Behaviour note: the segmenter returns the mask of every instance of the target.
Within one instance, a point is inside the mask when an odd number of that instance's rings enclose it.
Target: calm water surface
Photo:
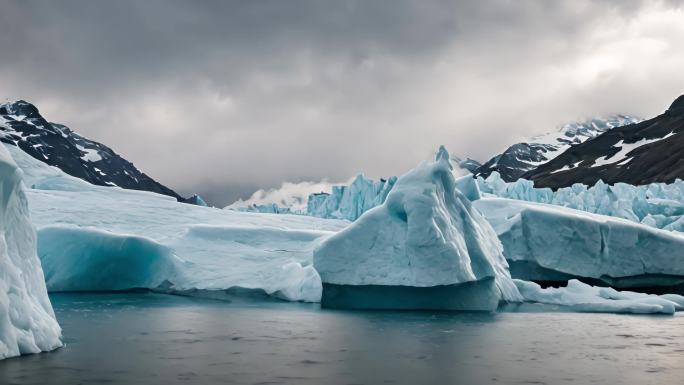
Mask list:
[[[358,312],[322,310],[314,305],[273,302],[234,303],[148,293],[125,293],[121,294],[58,294],[51,297],[64,332],[66,346],[52,353],[0,361],[0,384],[316,384],[684,384],[684,314],[673,317],[548,313],[465,314],[414,312]]]

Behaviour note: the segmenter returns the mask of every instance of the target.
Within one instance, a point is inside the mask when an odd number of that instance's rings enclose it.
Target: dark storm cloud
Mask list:
[[[115,148],[155,178],[185,193],[200,192],[223,204],[256,188],[278,186],[282,180],[344,180],[361,170],[374,177],[403,172],[444,142],[453,152],[483,159],[525,135],[547,131],[563,121],[616,112],[653,115],[684,90],[681,68],[684,62],[684,21],[677,3],[625,1],[365,1],[0,1],[0,84],[3,98],[31,100],[50,118]]]

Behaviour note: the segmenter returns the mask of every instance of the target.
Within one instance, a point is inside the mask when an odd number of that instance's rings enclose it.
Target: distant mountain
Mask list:
[[[462,159],[458,157],[454,156],[451,157],[452,162],[456,164],[461,168],[470,172],[474,174],[482,165],[481,163],[476,160],[469,158]]]
[[[637,185],[659,182],[671,183],[677,178],[684,179],[684,103],[684,94],[676,99],[665,113],[654,118],[638,123],[619,127],[605,132],[594,138],[572,147],[552,160],[523,175],[524,178],[534,181],[535,186],[556,188],[569,186],[574,183],[595,184],[599,179],[610,184],[621,182]]]
[[[550,161],[572,147],[614,128],[639,122],[643,119],[625,115],[617,115],[606,118],[598,118],[582,122],[576,122],[563,125],[558,131],[535,137],[526,142],[516,143],[509,147],[502,153],[495,156],[474,171],[474,175],[486,178],[494,171],[498,171],[504,181],[513,182],[526,173]]]
[[[182,202],[194,203],[184,198],[169,188],[161,184],[139,170],[130,162],[118,155],[110,148],[100,143],[88,139],[76,133],[64,125],[48,122],[33,104],[22,100],[0,104],[0,141],[17,146],[33,157],[48,164],[59,168],[68,174],[82,179],[96,185],[117,186],[128,189],[149,191],[174,197]]]

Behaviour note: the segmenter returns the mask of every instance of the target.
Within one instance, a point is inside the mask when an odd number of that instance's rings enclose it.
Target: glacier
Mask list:
[[[684,235],[653,228],[619,218],[605,216],[553,205],[502,198],[485,197],[472,203],[492,225],[504,247],[504,254],[510,265],[512,276],[521,279],[539,281],[566,281],[572,278],[587,278],[618,288],[682,287],[684,280]]]
[[[14,146],[6,146],[23,172],[31,216],[38,229],[38,255],[44,265],[47,288],[52,291],[100,291],[142,288],[168,293],[232,299],[252,293],[293,301],[318,302],[325,299],[326,285],[337,298],[348,296],[348,282],[363,283],[365,305],[384,301],[385,306],[403,308],[417,307],[492,310],[501,301],[536,301],[521,294],[506,267],[508,241],[497,221],[480,213],[478,204],[495,199],[493,194],[482,191],[479,181],[469,176],[457,178],[444,160],[422,163],[417,169],[429,170],[430,166],[442,179],[420,182],[420,171],[401,184],[396,178],[371,184],[359,177],[356,191],[371,192],[361,198],[347,190],[337,194],[349,203],[342,212],[362,215],[356,222],[287,214],[276,215],[235,211],[181,204],[171,197],[148,192],[92,185],[36,160]],[[424,262],[466,256],[459,265],[444,269],[444,265],[429,263],[413,266],[423,273],[403,275],[381,263],[380,270],[364,269],[336,281],[335,262],[326,268],[316,256],[341,254],[344,250],[332,246],[348,233],[357,234],[359,243],[346,246],[351,250],[374,238],[428,255]],[[644,277],[638,269],[629,270],[635,282],[621,281],[624,275],[595,273],[597,280],[615,279],[626,288],[645,283],[645,278],[677,283],[678,276],[663,272],[672,261],[663,258],[652,261],[657,268]],[[419,225],[411,228],[411,237],[401,242],[397,235],[409,235],[409,226],[401,224],[402,202],[415,209]],[[534,207],[549,206],[562,213],[573,212],[596,217],[591,223],[605,221],[607,217],[566,208],[530,202],[513,201]],[[653,230],[661,238],[677,234],[651,228],[628,220],[614,219],[638,229],[639,236]],[[544,273],[554,272],[568,280],[580,275],[581,271],[566,270],[554,265]],[[583,311],[609,311],[616,309],[614,302],[602,307],[595,304]],[[613,257],[613,270],[633,268],[631,260],[621,267],[621,261]],[[394,227],[363,231],[376,220]],[[386,281],[373,281],[370,276],[383,270],[387,272]],[[439,224],[430,222],[423,207],[435,211]],[[670,203],[658,202],[662,215],[671,214]],[[347,268],[348,262],[361,258],[351,252],[341,266]],[[427,185],[433,192],[424,196],[421,189]],[[662,308],[652,307],[651,312],[663,312]],[[346,282],[342,285],[330,286],[331,282]],[[512,265],[515,273],[521,266]],[[440,243],[440,237],[451,242]],[[662,297],[672,302],[675,297]]]
[[[92,291],[143,288],[175,293],[192,292],[196,295],[214,296],[236,289],[246,289],[289,300],[319,302],[321,293],[320,278],[311,265],[313,249],[320,240],[347,226],[349,221],[316,218],[298,215],[274,215],[233,211],[177,203],[175,198],[150,192],[92,185],[32,158],[15,146],[5,146],[25,173],[32,220],[38,228],[38,253],[45,266],[48,288],[57,291]]]
[[[472,206],[470,200],[457,189],[448,152],[441,146],[434,162],[425,162],[398,178],[383,204],[366,212],[347,228],[321,242],[314,252],[314,267],[319,273],[323,282],[322,306],[349,308],[436,309],[494,311],[501,301],[518,301],[523,300],[509,275],[501,244],[491,226]]]
[[[0,146],[0,242],[0,359],[26,354],[53,350],[61,346],[61,329],[55,317],[52,306],[48,297],[42,268],[36,252],[36,232],[30,221],[26,197],[22,181],[22,174],[4,146]]]
[[[592,186],[578,184],[554,191],[548,188],[535,188],[533,182],[523,179],[512,182],[505,182],[495,170],[486,178],[476,177],[477,184],[482,195],[549,204],[625,219],[651,227],[684,233],[684,181],[678,180],[670,184],[659,183],[637,186],[621,183],[609,185],[601,181]],[[359,174],[355,180],[355,185],[345,186],[341,185],[332,187],[333,191],[328,194],[313,194],[309,196],[306,214],[322,218],[342,218],[353,221],[364,212],[382,203],[391,189],[395,178],[390,178],[387,182],[370,180]],[[470,175],[464,177],[475,178]]]
[[[519,179],[515,182],[506,182],[502,180],[498,173],[494,172],[485,179],[478,177],[477,182],[482,192],[486,195],[525,201],[550,204],[613,217],[622,218],[648,226],[676,232],[684,231],[684,182],[679,179],[672,183],[654,183],[638,186],[622,183],[609,185],[601,181],[592,186],[577,184],[554,191],[549,188],[535,188],[532,181]]]

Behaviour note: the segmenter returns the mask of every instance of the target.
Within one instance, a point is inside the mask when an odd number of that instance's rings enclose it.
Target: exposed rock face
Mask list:
[[[590,140],[572,147],[562,154],[549,162],[521,176],[534,181],[535,187],[549,187],[553,189],[570,186],[575,183],[593,185],[600,180],[610,184],[621,182],[637,185],[659,182],[670,183],[684,178],[684,112],[684,95],[677,98],[666,112],[654,118],[638,123],[612,129]]]
[[[174,197],[180,201],[188,201],[172,190],[156,181],[139,170],[131,163],[103,144],[87,139],[63,125],[47,121],[33,104],[21,101],[0,104],[0,141],[17,146],[36,159],[59,168],[66,173],[96,185],[109,186],[117,186],[128,189],[149,191]]]

